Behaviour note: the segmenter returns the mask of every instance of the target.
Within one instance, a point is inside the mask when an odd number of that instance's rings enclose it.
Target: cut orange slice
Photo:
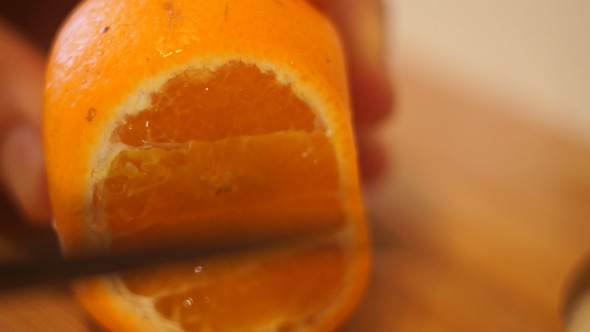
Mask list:
[[[55,42],[48,65],[45,108],[45,144],[51,197],[56,227],[66,254],[136,249],[178,243],[208,247],[220,247],[303,234],[286,242],[220,256],[202,257],[178,264],[81,281],[75,286],[81,302],[100,323],[111,331],[326,331],[337,328],[351,312],[360,298],[368,275],[368,245],[360,195],[344,65],[337,35],[327,20],[306,2],[297,0],[226,0],[188,1],[91,0],[82,4],[65,24]]]

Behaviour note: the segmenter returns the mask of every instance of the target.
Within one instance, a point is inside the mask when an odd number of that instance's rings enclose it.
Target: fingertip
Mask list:
[[[391,81],[384,68],[379,71],[368,68],[363,68],[362,63],[352,68],[351,75],[351,85],[353,106],[355,111],[355,119],[357,126],[363,127],[376,125],[382,122],[390,116],[393,110],[394,96]]]
[[[385,52],[385,39],[383,6],[381,0],[356,0],[340,2],[332,1],[314,1],[325,4],[334,3],[325,9],[333,18],[341,33],[347,55],[352,102],[357,126],[373,126],[385,120],[392,113],[393,99],[393,92]]]
[[[18,124],[8,130],[0,147],[0,168],[3,179],[7,186],[11,195],[18,203],[24,215],[25,219],[33,225],[45,227],[49,225],[50,207],[47,189],[47,185],[40,131],[30,124]]]
[[[28,223],[34,226],[42,228],[48,228],[51,224],[51,209],[46,180],[45,171],[43,170],[39,177],[39,189],[36,196],[31,198],[28,202],[27,206],[22,206]]]
[[[357,143],[359,154],[359,166],[361,178],[364,185],[370,185],[374,184],[385,176],[387,172],[388,163],[386,151],[378,141],[372,137],[360,136],[357,141]]]

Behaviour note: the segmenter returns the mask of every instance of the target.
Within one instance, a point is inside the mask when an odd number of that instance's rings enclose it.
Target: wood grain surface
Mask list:
[[[375,241],[374,272],[365,300],[355,315],[342,330],[349,332],[372,331],[561,331],[561,310],[572,273],[590,250],[590,148],[507,115],[514,105],[446,90],[444,85],[430,83],[419,76],[399,71],[395,79],[398,98],[396,115],[384,125],[380,138],[390,154],[391,161],[388,176],[366,193]],[[18,293],[7,294],[0,296],[0,331],[96,331],[69,293],[67,288],[48,285]],[[0,208],[0,218],[3,237],[0,241],[0,258],[57,254],[57,246],[50,231],[36,231],[25,227],[5,199]]]

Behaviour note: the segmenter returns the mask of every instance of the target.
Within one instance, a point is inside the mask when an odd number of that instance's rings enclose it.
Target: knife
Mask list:
[[[26,260],[0,263],[0,294],[42,284],[61,283],[79,278],[125,271],[171,263],[178,263],[189,260],[194,260],[200,257],[208,257],[232,254],[238,252],[283,246],[287,243],[291,243],[302,240],[305,235],[297,234],[258,241],[254,243],[241,243],[216,247],[204,247],[176,246],[164,248],[115,253],[101,253],[84,256],[70,257],[61,257],[57,256],[41,257]],[[374,241],[380,248],[384,245],[388,247],[394,244],[399,244],[396,238],[389,237],[386,241]],[[377,233],[383,235],[382,231]]]

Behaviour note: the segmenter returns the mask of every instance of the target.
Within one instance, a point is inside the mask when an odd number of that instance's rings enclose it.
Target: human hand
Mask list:
[[[44,60],[40,52],[33,47],[19,34],[5,23],[0,21],[0,85],[0,180],[18,203],[25,214],[32,222],[41,225],[47,225],[50,215],[50,208],[46,185],[46,179],[41,138],[43,76]]]
[[[392,110],[393,94],[385,60],[383,6],[381,0],[308,0],[330,17],[341,33],[348,59],[350,84],[359,156],[360,167],[363,179],[367,182],[372,182],[380,178],[385,168],[386,164],[385,152],[374,137],[375,127],[388,117]]]
[[[37,224],[48,225],[50,213],[41,140],[43,67],[44,59],[41,52],[30,45],[25,38],[0,20],[0,49],[9,51],[0,52],[0,179],[28,217]],[[308,0],[332,18],[342,35],[348,58],[351,89],[362,176],[367,181],[372,181],[379,177],[384,169],[385,159],[380,147],[373,138],[374,127],[390,114],[392,102],[392,93],[384,59],[382,6],[380,0]],[[63,4],[53,4],[66,8],[71,0],[62,0]],[[54,25],[44,29],[57,29]],[[38,27],[36,31],[44,31]]]

